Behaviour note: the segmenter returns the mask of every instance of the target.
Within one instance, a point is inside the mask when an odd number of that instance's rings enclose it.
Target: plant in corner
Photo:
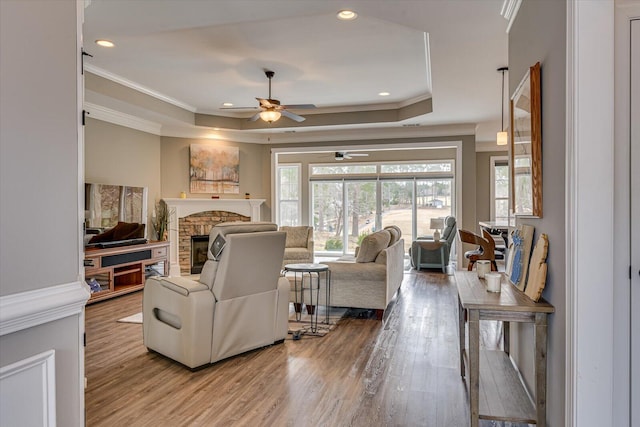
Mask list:
[[[170,214],[169,209],[166,203],[161,199],[155,206],[152,218],[152,224],[156,233],[158,240],[164,241],[168,239],[168,234],[169,218]]]

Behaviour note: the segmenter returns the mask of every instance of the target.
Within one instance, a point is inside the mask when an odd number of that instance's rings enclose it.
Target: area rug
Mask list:
[[[140,312],[135,314],[118,320],[117,322],[124,323],[129,323],[142,324],[143,322],[143,314],[144,313]]]
[[[301,335],[324,336],[334,329],[341,318],[348,312],[348,308],[335,307],[331,307],[329,313],[329,320],[326,324],[326,310],[324,306],[318,306],[318,318],[317,329],[314,333],[311,328],[311,316],[306,313],[306,309],[303,307],[300,320],[296,320],[295,312],[291,308],[289,316],[289,323],[288,332],[295,339],[299,338]]]

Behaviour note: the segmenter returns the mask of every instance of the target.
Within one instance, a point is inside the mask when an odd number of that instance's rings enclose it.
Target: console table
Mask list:
[[[500,293],[487,292],[484,279],[479,279],[475,271],[454,271],[458,293],[459,313],[460,364],[461,376],[465,377],[465,310],[467,315],[469,342],[468,356],[470,400],[470,426],[477,427],[480,419],[487,419],[535,424],[545,427],[546,419],[546,364],[547,342],[547,315],[554,312],[554,307],[545,301],[534,302],[509,282],[506,276],[502,274]],[[535,403],[531,402],[517,370],[513,365],[509,357],[509,322],[529,322],[534,324],[535,354]],[[496,320],[503,321],[503,343],[504,351],[479,351],[479,320]]]
[[[169,241],[153,241],[145,244],[107,248],[102,249],[96,248],[86,248],[84,260],[85,270],[85,280],[96,280],[100,285],[101,291],[92,292],[88,304],[143,289],[147,277],[154,275],[167,275],[169,270],[168,257]]]

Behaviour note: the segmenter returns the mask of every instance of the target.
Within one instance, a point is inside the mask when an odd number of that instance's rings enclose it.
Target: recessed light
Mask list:
[[[342,10],[337,13],[337,18],[341,20],[352,20],[356,19],[358,15],[355,11],[349,10]]]
[[[100,40],[96,40],[95,43],[103,47],[113,47],[115,46],[113,42],[109,40],[103,39],[98,39]]]
[[[388,92],[381,92],[377,94],[380,96],[388,96],[391,94]]]
[[[233,103],[229,102],[224,102],[222,105],[225,107],[232,107],[233,105]]]

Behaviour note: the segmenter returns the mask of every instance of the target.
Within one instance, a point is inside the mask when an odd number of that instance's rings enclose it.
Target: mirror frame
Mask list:
[[[530,67],[511,97],[510,106],[511,134],[510,143],[510,149],[512,201],[512,208],[514,215],[542,218],[542,149],[541,126],[541,81],[540,62],[537,62],[534,66]],[[515,184],[516,169],[515,164],[515,153],[518,125],[514,113],[514,105],[522,105],[523,102],[529,109],[530,128],[531,132],[530,139],[531,148],[530,152],[531,160],[530,166],[531,184],[530,195],[531,193],[531,210],[517,210],[516,202],[519,190]],[[529,100],[525,95],[528,88]]]

